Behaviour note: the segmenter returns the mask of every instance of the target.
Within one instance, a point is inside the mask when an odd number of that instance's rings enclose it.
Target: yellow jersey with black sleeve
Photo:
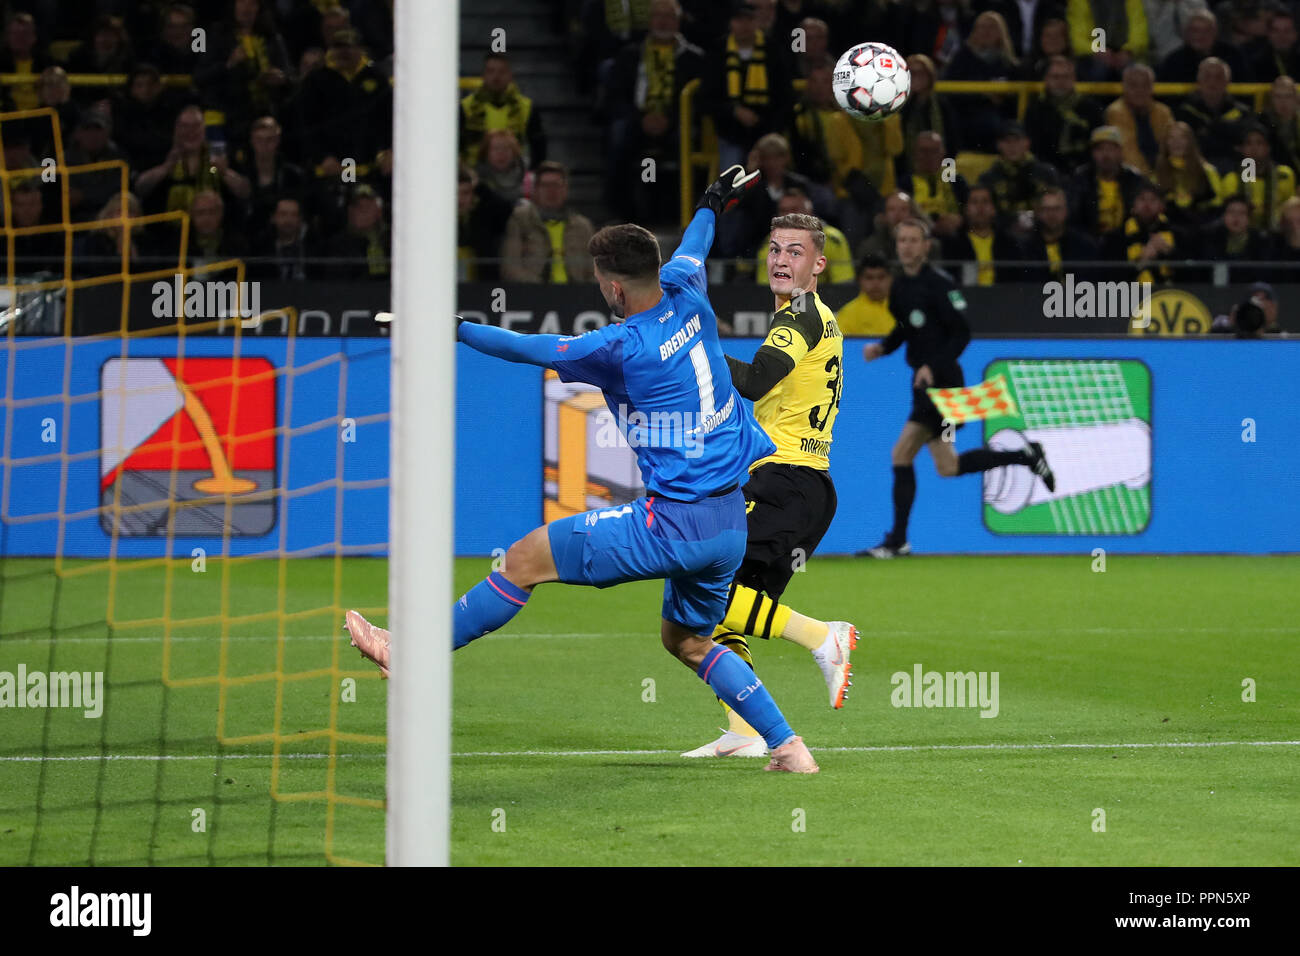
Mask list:
[[[813,292],[794,299],[775,313],[769,331],[752,364],[728,358],[734,383],[741,395],[754,401],[755,418],[776,446],[776,453],[753,463],[750,472],[764,464],[779,463],[827,470],[834,423],[842,391],[843,373],[843,337],[832,310]]]

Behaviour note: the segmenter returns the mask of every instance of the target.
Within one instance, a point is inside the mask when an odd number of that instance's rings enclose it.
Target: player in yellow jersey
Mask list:
[[[743,491],[747,504],[748,541],[745,557],[730,589],[726,614],[713,639],[753,665],[746,636],[785,638],[810,650],[826,681],[832,707],[842,707],[851,678],[850,653],[857,641],[857,630],[848,622],[825,622],[802,615],[778,601],[796,569],[804,565],[828,529],[836,509],[835,490],[829,474],[829,451],[842,388],[843,338],[833,313],[817,296],[817,278],[826,268],[824,223],[815,216],[790,213],[773,219],[766,265],[776,308],[768,334],[751,363],[727,357],[734,385],[743,397],[753,400],[756,419],[776,446],[776,453],[754,463]],[[687,757],[762,756],[768,752],[761,736],[728,708],[729,726],[719,739],[682,755]]]

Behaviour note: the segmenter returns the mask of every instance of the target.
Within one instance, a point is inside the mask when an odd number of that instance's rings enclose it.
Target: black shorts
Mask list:
[[[747,503],[748,542],[744,559],[736,576],[736,582],[774,598],[780,597],[794,573],[810,557],[829,527],[836,511],[837,499],[833,483],[827,471],[801,466],[774,463],[759,466],[742,489]]]
[[[907,420],[918,423],[927,429],[933,435],[939,435],[943,428],[943,417],[927,393],[926,388],[913,388],[911,409]],[[960,387],[964,385],[964,375],[958,365],[941,375],[936,371],[934,384],[927,387],[945,388]],[[963,427],[959,423],[956,428]]]

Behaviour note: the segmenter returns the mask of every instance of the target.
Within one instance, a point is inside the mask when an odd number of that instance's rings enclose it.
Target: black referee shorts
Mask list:
[[[755,470],[742,490],[747,504],[748,541],[745,557],[736,576],[737,582],[775,599],[780,597],[792,577],[796,560],[801,564],[811,556],[829,527],[837,509],[837,497],[828,471],[787,464],[766,464]]]
[[[926,388],[913,388],[911,409],[907,420],[918,423],[924,427],[933,435],[939,435],[943,428],[943,417],[927,393]],[[932,369],[936,379],[930,387],[941,388],[960,387],[964,385],[964,375],[958,365],[941,373]],[[962,424],[956,424],[956,428],[962,428]]]

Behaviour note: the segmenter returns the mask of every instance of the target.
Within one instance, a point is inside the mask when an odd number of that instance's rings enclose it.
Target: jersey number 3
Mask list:
[[[824,431],[831,417],[834,410],[838,409],[842,392],[842,368],[840,358],[836,356],[832,356],[825,365],[825,370],[829,373],[833,373],[833,378],[827,380],[826,385],[832,395],[822,415],[822,406],[815,406],[809,410],[809,420],[810,426],[818,431]]]

